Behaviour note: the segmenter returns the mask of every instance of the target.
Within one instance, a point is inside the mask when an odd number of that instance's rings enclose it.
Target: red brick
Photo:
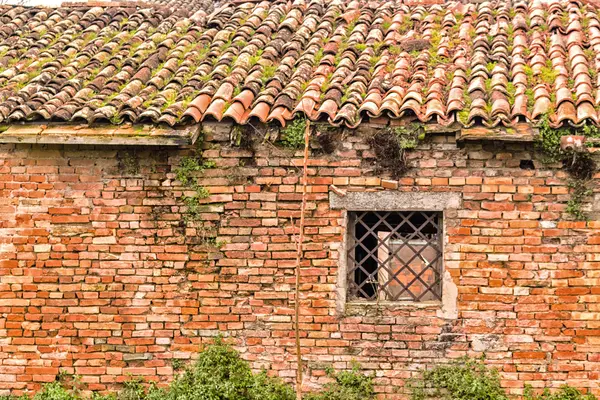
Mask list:
[[[170,187],[174,165],[189,149],[166,149],[164,157],[154,150],[138,149],[142,170],[135,180],[120,178],[113,149],[64,147],[59,154],[47,147],[0,145],[0,191],[8,203],[0,205],[0,315],[0,329],[9,341],[0,351],[0,373],[7,377],[0,389],[35,388],[39,383],[53,381],[58,370],[66,369],[81,375],[84,382],[110,389],[128,379],[128,373],[167,380],[174,374],[168,359],[188,359],[219,332],[225,333],[257,370],[266,367],[271,374],[292,379],[295,373],[293,331],[294,273],[301,194],[300,177],[301,151],[289,158],[271,145],[256,144],[253,166],[237,167],[249,157],[249,151],[230,147],[227,140],[212,143],[208,134],[203,156],[219,162],[199,179],[212,195],[202,201],[198,220],[185,225],[180,188]],[[454,135],[432,135],[426,146],[407,152],[410,168],[397,179],[386,170],[374,170],[374,155],[365,136],[357,133],[346,138],[344,156],[312,154],[301,283],[301,321],[303,351],[343,369],[352,358],[367,368],[379,370],[376,390],[380,396],[413,375],[413,367],[448,361],[488,343],[486,362],[495,365],[502,359],[502,384],[516,396],[526,382],[550,387],[560,372],[586,383],[597,379],[600,357],[588,349],[599,344],[600,328],[600,249],[599,222],[592,213],[590,221],[574,221],[564,214],[567,200],[565,171],[544,164],[532,171],[522,171],[512,155],[531,152],[529,145],[493,145],[464,143],[462,150],[454,145]],[[345,255],[338,252],[344,237],[342,210],[330,210],[328,193],[331,183],[349,191],[456,192],[464,199],[459,210],[445,210],[444,266],[458,287],[457,319],[442,319],[440,306],[349,306],[340,314],[337,299],[338,265]],[[322,383],[323,371],[306,370],[310,386]],[[456,341],[446,342],[450,324]],[[154,173],[148,173],[150,159],[156,166]],[[233,179],[241,170],[244,181]],[[52,175],[42,175],[42,170],[55,171]],[[59,350],[67,356],[50,356]]]

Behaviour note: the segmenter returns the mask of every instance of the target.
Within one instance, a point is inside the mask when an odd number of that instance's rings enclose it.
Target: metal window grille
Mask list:
[[[442,294],[442,215],[437,212],[353,212],[349,213],[348,246],[348,292],[350,300],[420,301],[439,300]]]

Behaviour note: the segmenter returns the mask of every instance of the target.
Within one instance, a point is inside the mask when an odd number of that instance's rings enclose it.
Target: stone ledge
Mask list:
[[[424,302],[406,301],[400,301],[396,302],[390,301],[348,301],[345,305],[344,316],[366,315],[370,315],[377,312],[379,310],[399,310],[428,309],[438,310],[442,308],[442,301],[428,301]]]
[[[530,124],[524,123],[520,123],[512,127],[498,127],[494,128],[482,127],[478,127],[466,128],[459,131],[457,135],[457,141],[479,141],[483,140],[488,141],[494,140],[512,142],[534,142],[539,135],[539,129],[531,126]]]
[[[0,143],[64,144],[93,145],[124,145],[147,146],[184,146],[194,144],[201,132],[199,125],[173,128],[164,128],[151,125],[123,125],[119,126],[109,125],[90,126],[86,125],[58,125],[25,124],[21,125],[10,125],[7,129],[0,133]]]
[[[352,211],[442,211],[448,209],[456,209],[460,207],[461,203],[461,194],[453,192],[409,192],[387,191],[378,191],[368,192],[364,191],[362,192],[347,192],[343,197],[330,191],[330,207],[333,209],[342,209]]]

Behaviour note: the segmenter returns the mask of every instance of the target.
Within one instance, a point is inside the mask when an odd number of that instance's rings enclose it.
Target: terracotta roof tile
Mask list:
[[[150,122],[177,125],[210,119],[229,119],[241,124],[256,120],[284,124],[298,115],[353,127],[368,118],[401,118],[452,125],[497,127],[535,121],[547,114],[551,124],[599,122],[600,19],[597,5],[561,0],[498,0],[470,3],[423,4],[418,2],[347,0],[319,0],[224,2],[212,10],[212,2],[205,0],[152,0],[144,2],[119,2],[116,6],[85,4],[54,9],[0,6],[0,122],[47,120],[78,123],[109,122]]]

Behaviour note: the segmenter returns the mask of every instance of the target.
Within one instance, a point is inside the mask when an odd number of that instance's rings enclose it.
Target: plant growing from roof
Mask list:
[[[585,220],[587,217],[583,209],[583,204],[588,196],[592,195],[592,191],[590,187],[593,183],[592,176],[596,169],[596,163],[588,152],[570,151],[566,151],[561,148],[561,137],[565,135],[582,135],[588,137],[600,137],[600,129],[594,125],[586,123],[582,128],[576,128],[564,126],[559,128],[552,128],[549,124],[548,116],[544,115],[539,124],[539,134],[538,145],[547,157],[549,162],[561,162],[569,174],[571,179],[568,184],[570,191],[570,198],[567,203],[566,212],[578,220]]]
[[[304,146],[304,134],[306,127],[307,122],[305,118],[299,117],[291,121],[281,132],[283,135],[281,139],[282,144],[286,147],[292,149],[298,149]]]
[[[324,55],[323,50],[322,48],[318,48],[320,49],[315,53],[314,60],[315,60],[314,65],[317,66],[319,65]]]
[[[345,36],[348,37],[350,36],[352,32],[355,28],[357,24],[358,18],[356,18],[349,23],[348,24],[345,31]]]
[[[249,66],[252,67],[258,63],[262,57],[263,51],[262,49],[258,49],[256,53],[249,58]]]
[[[410,30],[412,29],[413,24],[412,20],[408,14],[405,14],[402,19],[402,21],[399,28],[399,33],[402,34],[406,33]]]
[[[398,45],[393,45],[389,47],[388,50],[391,55],[398,55],[402,52],[402,48]]]
[[[381,25],[382,30],[385,32],[387,32],[391,26],[392,24],[390,20],[388,19],[386,19]]]
[[[380,167],[391,172],[393,178],[398,178],[407,170],[406,159],[406,151],[415,149],[419,142],[425,138],[424,130],[420,124],[412,124],[407,126],[402,126],[386,129],[379,131],[369,139],[369,143],[373,149],[377,157],[377,162]]]
[[[123,124],[123,118],[119,115],[118,111],[115,111],[113,115],[110,116],[109,121],[114,125],[120,125],[122,122]]]
[[[457,113],[457,117],[459,121],[460,122],[464,125],[468,125],[468,119],[470,112],[470,108],[472,100],[470,94],[469,96],[468,87],[465,86],[463,90],[463,106],[459,112]],[[469,77],[470,73],[466,75]]]
[[[507,97],[509,104],[512,107],[514,105],[515,99],[516,89],[515,85],[511,82],[509,82],[506,87],[507,91]]]
[[[263,66],[263,73],[261,77],[262,84],[265,85],[275,74],[275,72],[277,68],[275,65],[267,65]]]
[[[549,85],[553,85],[558,75],[558,71],[553,68],[552,62],[549,58],[546,62],[545,66],[541,68],[540,75],[541,78],[543,82]]]

